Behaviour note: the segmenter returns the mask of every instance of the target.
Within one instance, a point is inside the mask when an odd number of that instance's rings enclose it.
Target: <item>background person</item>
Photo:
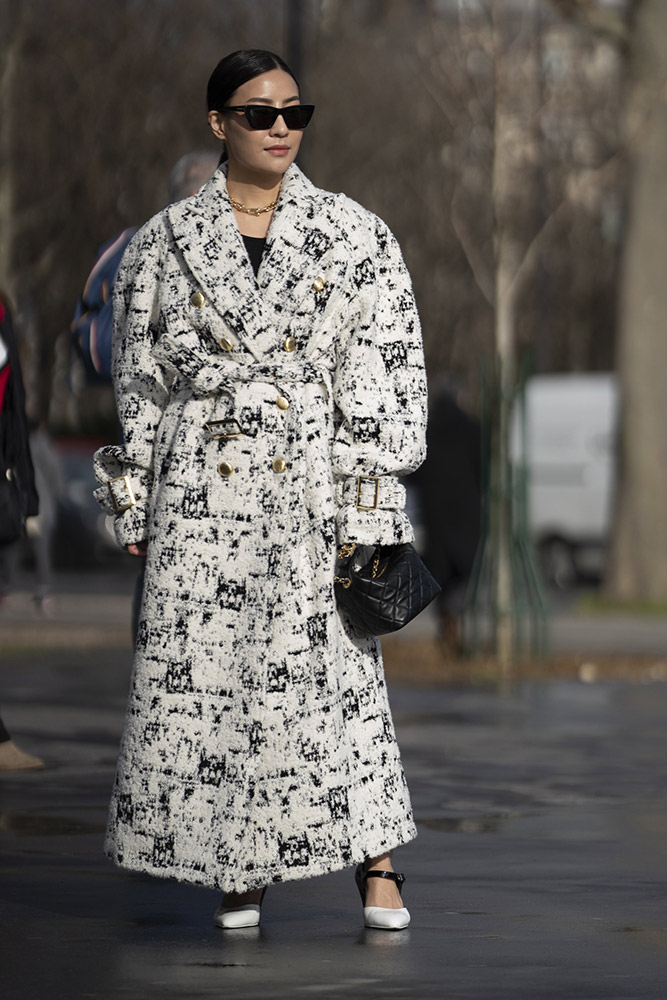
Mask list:
[[[387,699],[379,641],[357,638],[336,607],[333,585],[338,544],[394,543],[412,539],[399,478],[423,459],[426,400],[421,336],[410,281],[395,240],[383,222],[348,198],[316,189],[293,164],[313,108],[301,105],[298,84],[284,62],[273,53],[251,50],[232,53],[217,66],[208,84],[209,124],[226,149],[227,160],[198,195],[165,209],[136,234],[123,259],[115,293],[114,384],[125,443],[96,453],[100,503],[116,514],[117,540],[147,561],[132,686],[109,820],[107,850],[125,868],[221,888],[227,893],[214,918],[220,927],[257,925],[263,891],[270,883],[313,876],[356,864],[367,926],[405,928],[410,919],[398,891],[402,878],[392,871],[391,851],[417,834]]]
[[[33,601],[35,608],[40,614],[51,617],[54,611],[52,600],[53,575],[51,549],[57,521],[58,502],[64,491],[63,473],[60,462],[45,424],[32,424],[29,434],[29,447],[34,473],[34,480],[39,501],[39,514],[27,517],[25,529],[26,540],[21,539],[0,549],[0,588],[3,602],[8,602],[15,584],[15,580],[25,543],[29,546],[33,562],[34,582]]]
[[[434,604],[438,620],[439,635],[446,655],[456,656],[463,653],[459,622],[481,535],[482,485],[482,440],[480,423],[460,406],[461,389],[451,381],[443,380],[434,394],[428,420],[426,460],[411,478],[419,493],[421,514],[425,531],[425,560],[442,589]]]
[[[53,537],[56,526],[59,501],[64,491],[63,471],[45,422],[41,421],[30,431],[30,448],[35,474],[35,479],[39,500],[39,515],[28,520],[27,531],[35,562],[35,588],[33,599],[37,610],[46,615],[53,614],[51,591],[53,584],[53,574],[51,550]]]
[[[30,451],[28,427],[25,410],[25,396],[18,350],[7,296],[0,292],[0,473],[4,476],[8,470],[17,485],[24,517],[35,516],[38,512],[38,500]],[[0,771],[17,770],[30,770],[44,767],[43,761],[39,758],[24,752],[14,742],[0,717]],[[13,541],[0,547],[0,575],[8,552],[18,544]],[[0,607],[7,598],[5,586],[0,583]]]

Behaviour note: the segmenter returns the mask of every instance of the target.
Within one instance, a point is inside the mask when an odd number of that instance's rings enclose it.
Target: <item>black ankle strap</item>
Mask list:
[[[402,873],[398,873],[382,870],[371,869],[364,872],[364,878],[375,877],[387,879],[394,881],[400,888],[405,881],[405,875]]]

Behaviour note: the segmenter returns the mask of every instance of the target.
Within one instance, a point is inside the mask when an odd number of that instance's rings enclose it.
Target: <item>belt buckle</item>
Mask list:
[[[357,479],[356,504],[357,509],[364,510],[374,510],[378,508],[379,492],[379,477],[375,476],[359,476]],[[374,495],[374,500],[372,505],[368,505],[360,503],[362,486],[364,482],[372,482],[375,484]]]
[[[214,440],[237,437],[245,434],[239,422],[236,418],[223,418],[225,419],[209,421],[204,424],[205,428]]]
[[[124,475],[108,480],[107,484],[110,496],[115,510],[120,513],[136,505],[137,501],[133,491],[129,475]],[[129,496],[129,501],[125,503],[120,503],[116,497],[111,485],[117,482],[123,482],[128,496]]]

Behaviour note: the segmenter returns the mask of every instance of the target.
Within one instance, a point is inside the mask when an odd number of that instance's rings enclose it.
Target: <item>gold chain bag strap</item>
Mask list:
[[[357,569],[352,563],[357,544],[347,542],[338,551],[338,566],[334,581],[338,605],[356,632],[367,637],[379,636],[399,630],[411,621],[435,599],[441,589],[411,543],[377,547],[369,561]]]

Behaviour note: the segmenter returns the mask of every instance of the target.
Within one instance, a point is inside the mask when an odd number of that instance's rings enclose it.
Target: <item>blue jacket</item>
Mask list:
[[[77,305],[71,327],[72,345],[83,362],[88,382],[107,382],[111,377],[111,353],[113,322],[112,291],[123,254],[136,229],[128,228],[115,236],[101,247]]]

